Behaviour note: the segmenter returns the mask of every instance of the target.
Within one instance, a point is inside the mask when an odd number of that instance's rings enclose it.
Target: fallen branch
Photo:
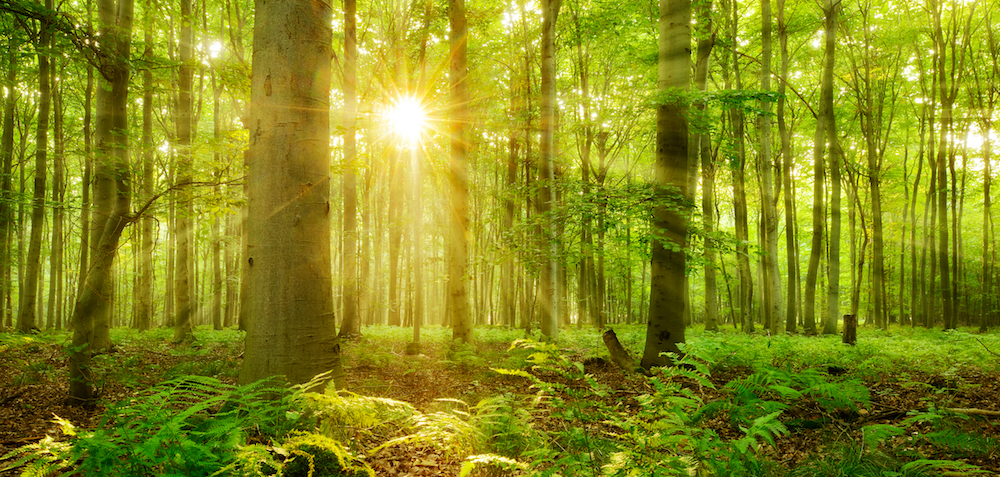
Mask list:
[[[612,362],[627,373],[635,373],[637,366],[635,360],[632,358],[620,343],[615,332],[610,329],[603,333],[602,338],[609,352]]]
[[[944,410],[951,412],[961,414],[972,415],[995,416],[1000,416],[1000,411],[988,410],[972,408],[947,408]]]
[[[979,338],[975,338],[984,348],[986,351],[995,356],[1000,357],[1000,354],[989,349]]]

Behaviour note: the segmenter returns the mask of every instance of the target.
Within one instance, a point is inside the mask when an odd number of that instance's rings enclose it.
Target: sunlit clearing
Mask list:
[[[427,121],[427,114],[423,107],[417,99],[411,96],[404,96],[395,100],[391,107],[385,112],[389,129],[401,145],[407,147],[413,147],[419,142]]]

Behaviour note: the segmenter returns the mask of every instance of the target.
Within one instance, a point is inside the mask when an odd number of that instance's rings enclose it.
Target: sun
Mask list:
[[[418,99],[412,96],[401,96],[393,101],[392,105],[386,110],[385,115],[389,131],[395,136],[400,144],[406,147],[414,147],[419,143],[427,124],[427,114],[423,106]]]

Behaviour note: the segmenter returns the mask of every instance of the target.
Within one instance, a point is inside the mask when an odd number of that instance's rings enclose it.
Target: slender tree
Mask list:
[[[558,278],[559,272],[558,247],[555,220],[552,215],[556,201],[554,156],[555,150],[555,76],[556,72],[555,51],[555,31],[562,0],[543,0],[542,4],[541,83],[540,151],[538,171],[539,187],[536,208],[544,223],[540,238],[543,260],[539,281],[539,297],[540,325],[542,334],[550,339],[554,340],[558,337],[559,297]]]
[[[355,172],[357,165],[356,129],[357,103],[357,45],[356,0],[344,0],[344,55],[343,78],[344,110],[344,161],[346,168],[342,178],[342,186],[344,199],[342,267],[344,274],[342,282],[343,298],[343,319],[340,332],[340,338],[349,339],[360,335],[360,317],[358,313],[358,266],[357,243],[358,234],[357,213],[357,176]]]
[[[51,104],[50,69],[49,49],[51,42],[51,32],[48,21],[42,20],[40,28],[41,32],[36,48],[38,67],[38,86],[39,90],[38,117],[36,124],[36,144],[34,169],[34,188],[32,204],[31,229],[25,276],[23,280],[23,291],[19,301],[20,305],[17,328],[23,334],[38,328],[36,310],[41,259],[42,232],[44,223],[46,178],[48,142],[48,128]],[[45,0],[45,8],[52,10],[53,0]]]
[[[450,173],[451,220],[450,230],[448,287],[453,339],[470,343],[473,338],[473,325],[470,299],[469,248],[469,172],[468,168],[469,142],[469,95],[467,53],[468,31],[465,0],[449,0],[450,42],[450,75],[451,102],[449,123],[451,148]]]

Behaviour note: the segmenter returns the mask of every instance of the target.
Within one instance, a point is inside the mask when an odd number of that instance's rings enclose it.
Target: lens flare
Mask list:
[[[411,96],[404,96],[395,100],[391,107],[385,112],[389,130],[395,135],[400,144],[409,147],[415,146],[419,143],[427,122],[427,114],[419,100]]]

